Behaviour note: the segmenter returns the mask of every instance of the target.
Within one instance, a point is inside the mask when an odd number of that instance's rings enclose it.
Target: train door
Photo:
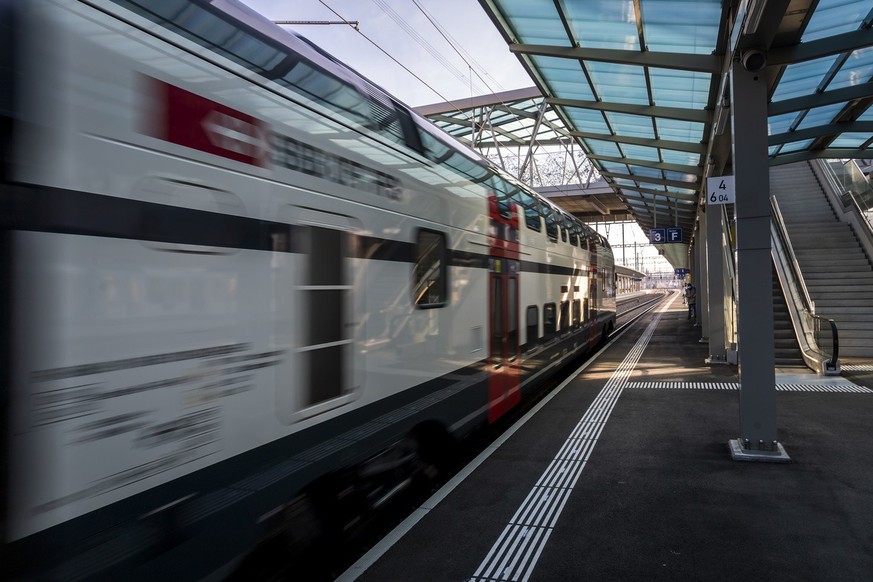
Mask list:
[[[489,316],[489,347],[488,420],[492,423],[520,402],[520,363],[519,306],[519,274],[520,268],[518,238],[518,218],[515,204],[507,200],[498,200],[493,196],[489,196],[490,223],[489,294],[488,300]]]
[[[588,283],[589,281],[588,297],[589,345],[595,345],[599,340],[601,332],[598,325],[598,310],[600,303],[598,291],[598,282],[599,274],[597,270],[596,263],[590,265]]]
[[[520,402],[520,353],[518,315],[519,309],[518,286],[518,261],[497,258],[493,258],[491,271],[489,275],[489,327],[491,331],[490,338],[489,423],[495,420]]]
[[[360,364],[352,348],[362,303],[363,286],[354,283],[361,278],[360,268],[354,260],[354,232],[359,229],[357,221],[347,216],[290,206],[280,210],[279,217],[291,224],[289,241],[279,244],[291,252],[274,253],[276,315],[274,341],[279,346],[289,348],[289,356],[277,369],[276,410],[281,421],[290,423],[325,412],[353,401],[361,387]]]

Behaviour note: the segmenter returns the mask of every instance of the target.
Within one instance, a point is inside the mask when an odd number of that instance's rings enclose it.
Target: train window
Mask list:
[[[512,216],[512,210],[511,201],[507,198],[499,196],[496,199],[497,210],[500,216],[506,219],[510,219]]]
[[[538,332],[538,323],[539,325],[538,316],[538,306],[527,306],[526,313],[526,343],[531,344],[539,337]]]
[[[543,306],[543,330],[544,336],[548,337],[552,335],[556,332],[556,303],[548,303]]]
[[[318,101],[323,105],[353,121],[364,126],[371,126],[370,115],[371,111],[367,100],[353,87],[303,61],[297,61],[290,71],[282,77],[274,80],[278,83]]]
[[[555,211],[548,207],[544,207],[544,211],[545,215],[546,231],[548,238],[553,242],[557,242],[558,238],[558,217]]]
[[[534,207],[525,207],[524,211],[525,215],[525,223],[529,229],[539,232],[542,230],[542,223],[541,216],[538,209]]]
[[[364,92],[366,93],[370,111],[370,122],[366,125],[384,137],[396,143],[406,143],[403,128],[393,101],[368,85],[364,85]]]
[[[522,190],[518,190],[513,196],[513,199],[523,208],[526,226],[530,229],[539,232],[542,230],[540,207],[539,201],[528,193]]]
[[[559,325],[561,333],[566,333],[569,329],[570,303],[569,301],[562,301],[560,305],[560,312]]]
[[[446,143],[439,137],[431,132],[436,130],[426,126],[419,125],[419,136],[424,154],[427,158],[436,163],[447,167],[455,173],[460,174],[474,183],[481,183],[486,181],[494,175],[490,168],[462,154]]]
[[[581,303],[580,299],[575,299],[572,304],[572,326],[575,327],[579,325],[581,317]]]
[[[569,235],[569,241],[571,245],[575,246],[579,246],[578,226],[574,224],[571,228]]]
[[[446,244],[445,234],[422,229],[417,234],[413,274],[412,289],[414,305],[420,308],[443,307],[447,301],[447,277]]]

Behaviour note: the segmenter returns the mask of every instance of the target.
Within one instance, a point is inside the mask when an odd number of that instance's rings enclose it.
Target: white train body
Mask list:
[[[125,573],[154,578],[184,564],[191,576],[202,576],[253,547],[270,517],[318,478],[362,463],[427,424],[459,437],[510,410],[553,369],[606,335],[615,319],[612,255],[605,241],[487,165],[358,76],[298,39],[231,3],[38,0],[5,12],[16,28],[14,102],[4,161],[2,269],[10,284],[2,297],[6,475],[3,534],[12,575],[65,579]],[[333,81],[338,96],[334,106],[269,79],[133,5],[177,7],[179,25],[196,29],[210,15],[249,34],[243,39],[229,29],[224,44],[269,62],[268,46],[277,51],[273,69],[309,66],[314,89]],[[540,215],[557,217],[557,241],[539,216],[539,232],[528,226],[521,200],[534,201]],[[354,122],[378,114],[379,102],[396,117],[370,124]],[[522,189],[503,203],[494,183]],[[402,139],[412,130],[422,142],[417,149]],[[357,113],[363,95],[372,112]]]

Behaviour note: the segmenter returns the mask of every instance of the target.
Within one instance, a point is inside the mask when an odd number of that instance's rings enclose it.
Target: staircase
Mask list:
[[[772,286],[773,294],[774,342],[774,362],[776,367],[805,367],[806,365],[801,353],[782,290],[774,268]]]
[[[770,191],[777,199],[802,274],[817,314],[834,320],[838,326],[841,357],[873,357],[873,267],[848,224],[839,221],[809,164],[802,162],[789,165],[773,167],[770,171]]]

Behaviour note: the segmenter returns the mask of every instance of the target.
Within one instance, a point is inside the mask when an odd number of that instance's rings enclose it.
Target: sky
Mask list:
[[[345,24],[319,25],[290,24],[285,27],[305,36],[326,51],[347,64],[406,104],[412,107],[533,86],[532,82],[477,0],[241,0],[246,4],[271,20],[316,21],[359,21],[359,32]]]

